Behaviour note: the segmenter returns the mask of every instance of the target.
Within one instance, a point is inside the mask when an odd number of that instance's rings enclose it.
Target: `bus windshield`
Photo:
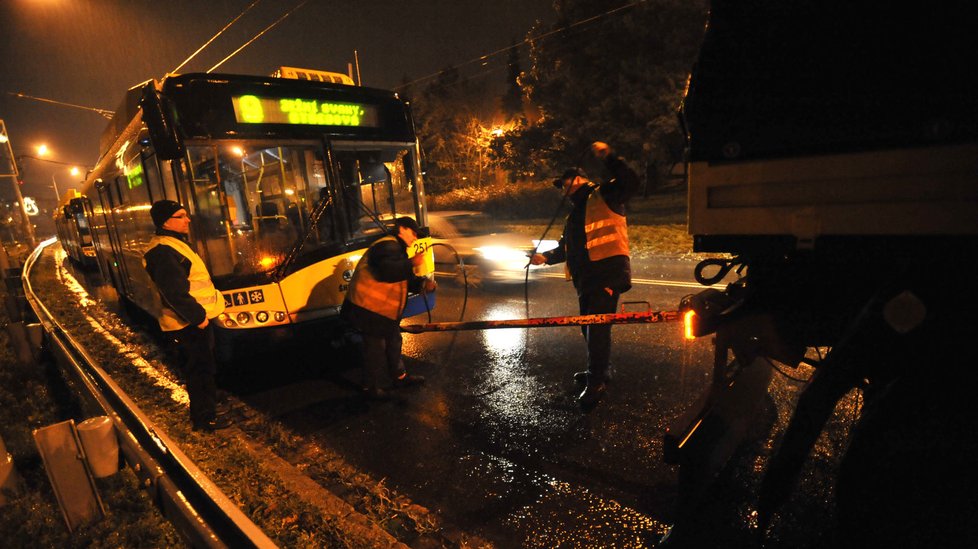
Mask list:
[[[366,143],[333,143],[333,166],[328,167],[320,143],[297,144],[293,141],[287,146],[282,144],[212,143],[205,146],[188,146],[189,171],[193,181],[195,208],[193,231],[195,236],[204,240],[204,248],[215,281],[256,284],[268,281],[272,273],[302,240],[293,268],[299,268],[331,254],[365,246],[385,230],[376,222],[398,215],[417,215],[417,182],[412,168],[414,144]],[[322,202],[322,215],[313,225],[313,214]]]

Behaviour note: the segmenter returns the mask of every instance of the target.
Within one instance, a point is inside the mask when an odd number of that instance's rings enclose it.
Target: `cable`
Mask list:
[[[442,246],[450,250],[454,255],[456,259],[456,263],[459,267],[463,278],[463,301],[458,321],[460,322],[464,320],[464,314],[467,306],[468,290],[468,284],[464,261],[458,253],[456,249],[447,243],[432,243],[432,247],[438,246]]]
[[[524,284],[524,290],[525,312],[526,318],[530,319],[529,308],[528,285],[530,266],[530,262],[544,240],[546,236],[560,212],[564,204],[569,197],[571,189],[569,184],[564,191],[560,202],[543,233],[534,248],[527,263]],[[579,172],[590,145],[582,150],[577,160],[575,167]]]
[[[781,368],[774,363],[769,357],[763,357],[772,368],[786,378],[794,381],[800,383],[807,383],[811,379],[804,379],[793,376],[789,374]]]
[[[114,112],[110,110],[84,106],[60,101],[37,97],[17,92],[7,92],[7,93],[16,97],[54,104],[56,105],[69,107],[96,112],[107,119],[112,119]]]
[[[637,1],[573,23],[569,25],[555,29],[538,36],[532,37],[482,56],[463,62],[452,67],[454,69],[463,66],[478,62],[483,62],[490,58],[507,52],[518,47],[562,33],[579,26],[592,22],[601,18],[646,2],[648,0],[637,0]],[[442,70],[403,84],[394,88],[395,91],[429,79],[436,78],[447,71]]]

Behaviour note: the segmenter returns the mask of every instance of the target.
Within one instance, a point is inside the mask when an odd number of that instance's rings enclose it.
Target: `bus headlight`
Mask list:
[[[250,313],[246,312],[239,312],[235,318],[237,322],[241,325],[245,325],[249,323],[251,319]]]
[[[274,313],[274,320],[277,322],[284,322],[286,317],[285,313],[280,311],[278,311]]]
[[[261,311],[255,314],[255,320],[259,323],[264,323],[268,321],[269,319],[269,313],[265,311]]]

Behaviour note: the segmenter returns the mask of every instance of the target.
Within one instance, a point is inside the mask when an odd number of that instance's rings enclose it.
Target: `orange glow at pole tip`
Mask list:
[[[684,332],[685,338],[690,340],[695,339],[695,335],[693,333],[693,324],[694,318],[696,314],[694,310],[689,310],[684,313],[683,318]]]

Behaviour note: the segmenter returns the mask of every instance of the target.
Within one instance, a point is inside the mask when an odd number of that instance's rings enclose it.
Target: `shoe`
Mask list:
[[[399,388],[423,384],[425,380],[424,376],[418,375],[413,375],[405,373],[401,377],[394,379],[393,384],[394,388]]]
[[[216,417],[216,418],[202,424],[195,424],[193,427],[193,431],[213,432],[219,430],[227,429],[233,425],[233,422],[229,419],[225,417]]]
[[[574,373],[573,378],[575,382],[582,384],[587,384],[590,375],[590,371],[582,371]],[[611,372],[610,368],[605,378],[605,382],[611,382]]]
[[[389,400],[393,397],[389,390],[380,388],[365,388],[364,391],[364,395],[367,400],[376,401],[384,401]]]
[[[589,410],[598,404],[598,403],[603,397],[606,391],[606,384],[602,382],[600,383],[589,383],[581,394],[579,395],[578,400],[580,404],[585,410]]]

